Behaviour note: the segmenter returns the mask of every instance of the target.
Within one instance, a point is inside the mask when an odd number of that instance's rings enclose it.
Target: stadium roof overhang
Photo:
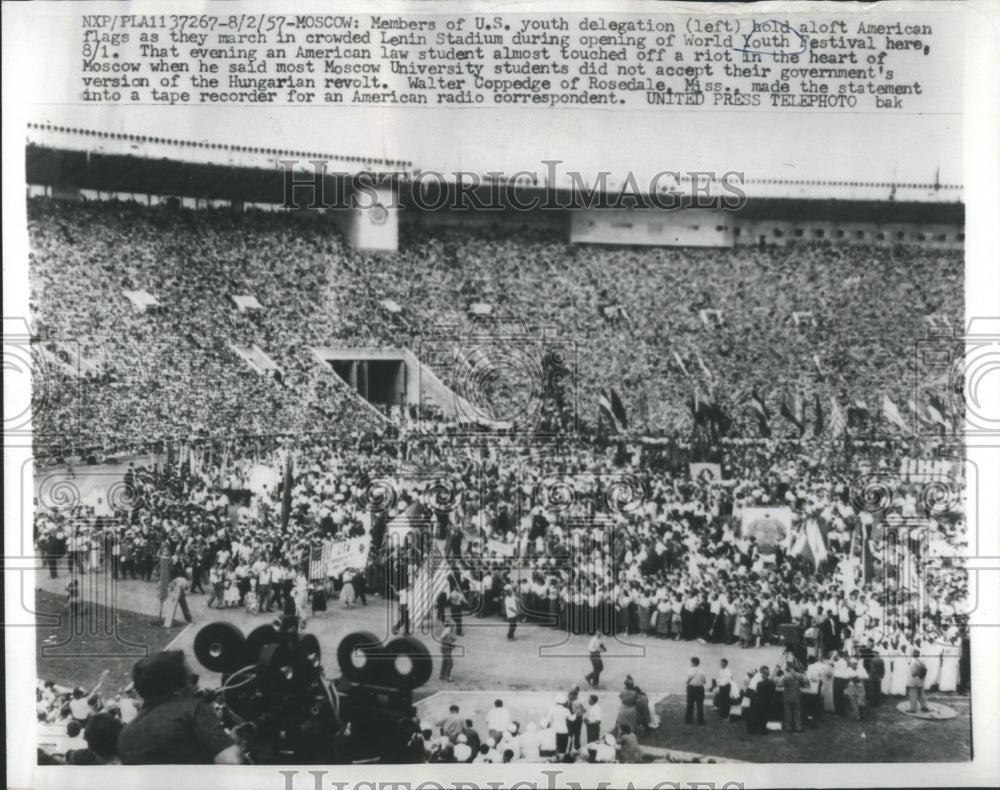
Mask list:
[[[280,204],[284,201],[285,171],[279,168],[265,169],[236,164],[219,164],[186,162],[162,158],[157,159],[123,154],[108,154],[41,147],[28,144],[26,152],[26,174],[28,183],[63,188],[197,198],[201,199]],[[338,187],[336,176],[326,175],[323,188],[332,195]]]
[[[197,150],[204,161],[189,161],[154,150],[160,143],[138,143],[134,154],[119,142],[112,151],[28,143],[26,147],[26,174],[28,184],[60,188],[280,205],[285,202],[288,174],[280,162],[285,156],[296,158],[303,166],[313,154],[305,152]],[[893,185],[872,185],[873,189],[841,189],[843,197],[833,197],[839,185],[794,183],[786,185],[770,184],[761,191],[747,184],[747,202],[740,212],[741,219],[853,221],[964,224],[964,208],[960,190],[950,185],[940,190],[939,200],[934,200],[936,185],[902,185],[922,189],[889,190]],[[395,176],[400,206],[409,209],[427,209],[427,203],[418,196],[419,185],[410,162],[344,158],[330,161],[323,183],[324,202],[329,206],[349,195],[351,174],[361,172]],[[484,183],[475,189],[463,188],[462,193],[479,195],[482,203],[499,207],[535,205],[529,212],[544,210],[548,191],[543,185],[509,184],[498,190],[495,184]],[[558,190],[557,204],[564,209],[589,207],[581,195]],[[439,201],[443,207],[455,205],[459,186],[434,180],[435,190],[443,190],[449,196]],[[297,183],[313,180],[309,168],[299,168],[293,177]],[[309,190],[296,189],[296,201],[307,206]],[[673,207],[682,208],[691,204],[690,197],[684,196]],[[627,196],[619,205],[630,207]]]

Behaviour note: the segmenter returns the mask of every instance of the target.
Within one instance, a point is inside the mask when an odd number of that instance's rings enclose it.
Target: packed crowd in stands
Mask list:
[[[156,464],[137,463],[125,475],[128,502],[107,514],[83,504],[38,503],[34,538],[52,576],[106,569],[117,578],[154,579],[162,558],[213,606],[312,613],[328,591],[364,601],[366,590],[395,597],[402,578],[386,568],[424,559],[385,538],[394,518],[421,502],[451,564],[447,589],[430,617],[505,617],[503,598],[514,595],[520,618],[581,634],[613,634],[751,646],[781,642],[780,624],[800,624],[809,653],[806,674],[822,696],[876,651],[886,663],[883,693],[896,693],[914,647],[925,652],[940,690],[955,688],[953,659],[963,637],[967,579],[950,561],[964,546],[960,472],[947,479],[949,501],[928,499],[920,476],[897,483],[890,502],[865,499],[864,488],[872,477],[896,478],[909,457],[928,457],[931,445],[885,424],[881,441],[827,434],[807,438],[775,416],[773,438],[761,439],[747,402],[751,389],[762,392],[776,415],[782,392],[856,403],[882,391],[905,403],[913,348],[925,334],[924,315],[945,314],[957,327],[961,313],[961,256],[952,252],[811,244],[783,248],[723,250],[604,248],[567,245],[541,232],[409,231],[396,255],[378,257],[348,248],[322,216],[30,200],[32,316],[41,335],[68,339],[95,368],[80,379],[51,364],[34,430],[62,458],[158,450]],[[421,326],[475,326],[464,306],[485,300],[506,316],[543,316],[577,346],[576,404],[596,415],[597,395],[613,385],[620,392],[634,431],[620,442],[583,434],[535,456],[514,438],[421,436],[423,426],[385,425],[316,360],[309,347],[332,345],[406,346],[418,342]],[[530,758],[564,732],[550,717],[489,736],[437,730],[425,738],[428,760],[504,761]],[[697,369],[724,399],[733,419],[729,437],[715,443],[723,479],[690,476],[691,376]],[[326,541],[370,536],[373,562],[335,579],[313,578],[311,562]],[[883,552],[894,526],[915,517],[930,525],[922,538],[937,570],[914,574]],[[752,506],[788,507],[794,516],[787,537],[763,546],[742,531],[741,511]],[[640,721],[599,732],[592,760],[629,753]],[[229,347],[258,345],[280,368],[280,377],[261,376]],[[121,290],[148,290],[163,308],[139,314]],[[229,297],[255,295],[264,310],[240,313]],[[57,694],[39,690],[46,718],[64,707]],[[749,698],[750,678],[733,680],[732,705]],[[722,325],[708,330],[698,313],[720,309]],[[811,311],[818,325],[790,321],[792,311]],[[635,441],[638,434],[667,437],[665,445]],[[403,306],[398,316],[383,310],[384,298]]]
[[[37,681],[36,686],[36,708],[38,721],[60,733],[62,746],[58,750],[62,762],[74,765],[120,764],[117,755],[117,739],[122,727],[136,717],[141,703],[132,687],[117,693],[103,689],[108,672],[104,671],[94,688],[88,691],[80,687],[69,689],[59,688],[51,681]],[[40,750],[40,757],[44,759],[45,752]]]
[[[402,235],[400,252],[387,256],[349,249],[325,216],[214,209],[191,211],[116,202],[79,203],[37,198],[30,200],[32,316],[38,333],[68,341],[94,369],[76,380],[58,364],[47,366],[44,404],[34,429],[58,448],[64,436],[74,436],[68,452],[100,447],[105,453],[159,440],[328,431],[346,437],[372,427],[373,414],[354,405],[329,369],[324,370],[309,348],[330,345],[415,345],[438,328],[490,331],[465,312],[471,302],[491,303],[495,314],[534,333],[533,322],[543,318],[576,366],[577,403],[591,422],[598,392],[617,386],[635,429],[660,435],[687,434],[692,418],[684,404],[704,366],[742,435],[754,435],[748,397],[757,388],[775,415],[782,397],[795,391],[808,403],[814,394],[836,397],[845,406],[886,392],[899,404],[911,397],[908,365],[916,342],[926,337],[925,316],[942,314],[958,329],[962,313],[962,254],[916,247],[883,248],[815,243],[765,249],[606,248],[567,244],[546,231],[432,230],[416,228]],[[259,346],[279,367],[281,380],[261,376],[231,350],[230,345]],[[145,289],[161,303],[161,309],[138,313],[121,292]],[[264,309],[240,313],[230,297],[254,295]],[[706,329],[700,310],[719,310],[722,325]],[[793,322],[792,312],[810,312],[814,321]],[[400,305],[400,314],[386,313],[384,299]]]

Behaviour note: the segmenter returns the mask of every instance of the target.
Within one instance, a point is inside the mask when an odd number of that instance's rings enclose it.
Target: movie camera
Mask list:
[[[240,740],[249,760],[256,763],[346,764],[363,762],[404,763],[405,751],[417,729],[411,694],[430,679],[433,668],[431,655],[423,643],[411,637],[394,638],[385,645],[372,633],[361,631],[348,634],[335,651],[342,676],[330,682],[324,673],[320,643],[314,634],[300,634],[297,616],[285,616],[275,623],[262,625],[245,636],[237,626],[223,621],[203,626],[194,640],[195,658],[208,670],[223,675],[218,689],[210,693],[225,723]]]
[[[783,667],[788,666],[789,658],[794,659],[794,665],[798,670],[803,671],[807,665],[808,646],[804,636],[804,629],[796,624],[787,623],[778,626],[778,633],[784,646],[784,650],[776,665]]]

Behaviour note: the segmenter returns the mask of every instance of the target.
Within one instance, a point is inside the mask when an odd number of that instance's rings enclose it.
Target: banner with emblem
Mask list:
[[[759,549],[762,554],[772,554],[779,546],[786,549],[790,541],[793,519],[792,510],[788,507],[747,507],[742,509],[741,518],[741,535],[745,538],[755,537]]]
[[[689,474],[692,480],[697,480],[702,479],[703,475],[707,475],[708,478],[715,481],[722,481],[722,476],[721,465],[717,463],[703,462],[691,462],[689,465]]]

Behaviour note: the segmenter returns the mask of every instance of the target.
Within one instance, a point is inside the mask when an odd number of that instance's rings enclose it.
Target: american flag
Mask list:
[[[831,397],[831,409],[829,423],[829,427],[830,431],[834,437],[840,436],[845,430],[847,426],[847,422],[839,405],[835,399]]]
[[[339,541],[331,540],[325,541],[320,549],[310,548],[309,580],[324,579],[331,575],[331,568],[334,575],[338,576],[349,567],[363,569],[367,564],[368,547],[365,539],[352,539],[348,541]],[[330,563],[336,560],[335,565]]]
[[[309,580],[326,579],[326,570],[332,546],[331,542],[325,542],[320,551],[311,550],[310,555]]]

